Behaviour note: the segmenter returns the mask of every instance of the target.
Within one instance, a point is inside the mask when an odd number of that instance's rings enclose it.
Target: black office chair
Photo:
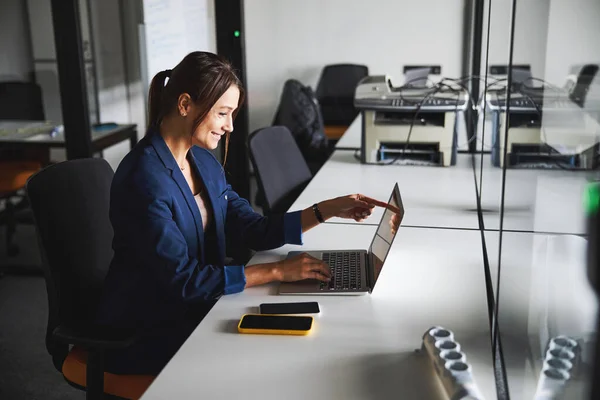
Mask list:
[[[13,241],[17,223],[31,223],[27,202],[21,192],[27,179],[41,168],[41,163],[37,160],[27,159],[27,155],[23,153],[16,154],[12,151],[6,150],[0,150],[0,177],[0,199],[5,200],[5,209],[0,212],[0,225],[6,225],[6,252],[9,257],[16,256],[19,252],[19,248]],[[33,82],[24,82],[13,81],[9,82],[0,82],[0,120],[28,120],[41,121],[45,120],[43,105],[41,87]]]
[[[588,64],[583,67],[578,75],[577,80],[569,96],[571,100],[578,105],[583,108],[584,107],[586,98],[591,84],[598,72],[599,68],[598,64]]]
[[[316,90],[316,95],[319,101],[325,126],[342,126],[346,127],[350,125],[359,113],[353,106],[355,90],[358,82],[369,74],[368,67],[363,65],[347,64],[326,65],[322,70]]]
[[[45,120],[41,88],[36,82],[27,82],[11,81],[9,82],[0,82],[0,120]]]
[[[68,161],[53,165],[37,173],[29,179],[26,188],[33,212],[41,250],[48,297],[49,313],[46,336],[46,346],[56,368],[72,386],[87,391],[87,399],[105,398],[104,393],[117,398],[139,398],[155,377],[141,375],[118,375],[103,372],[103,354],[104,350],[125,348],[136,340],[126,332],[109,332],[93,323],[103,284],[113,253],[111,244],[113,232],[109,219],[109,197],[113,172],[109,164],[103,159],[94,158]]]
[[[257,176],[257,183],[263,199],[262,205],[265,214],[276,213],[285,213],[294,202],[313,177],[291,133],[285,126],[274,126],[260,129],[252,133],[249,138],[250,158]]]
[[[333,151],[333,146],[325,135],[323,121],[317,99],[311,88],[294,79],[290,79],[285,82],[276,114],[272,125],[284,126],[290,131],[310,170],[313,175],[321,168]]]

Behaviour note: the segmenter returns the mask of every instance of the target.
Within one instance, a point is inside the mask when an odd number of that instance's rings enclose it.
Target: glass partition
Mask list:
[[[593,0],[521,0],[507,3],[511,8],[505,48],[511,67],[501,88],[488,88],[486,95],[490,108],[485,116],[491,129],[491,153],[483,155],[482,180],[482,202],[486,230],[485,235],[490,266],[499,283],[495,291],[499,342],[509,397],[515,399],[550,398],[588,399],[595,342],[597,299],[588,279],[586,257],[588,246],[583,199],[587,183],[598,175],[598,143],[600,138],[598,65],[600,61],[600,46],[597,40],[600,35],[600,2]],[[485,206],[500,205],[497,214],[485,212]],[[492,22],[498,10],[497,2],[492,2]]]

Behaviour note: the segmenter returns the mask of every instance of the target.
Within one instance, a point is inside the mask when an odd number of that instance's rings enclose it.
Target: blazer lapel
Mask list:
[[[202,159],[194,157],[193,151],[190,151],[190,160],[196,169],[197,172],[206,186],[211,204],[217,237],[219,259],[224,261],[225,255],[225,245],[224,222],[223,215],[220,211],[221,204],[219,204],[218,197],[220,195],[217,184],[210,173],[211,169],[206,165]]]
[[[190,210],[193,216],[197,235],[197,247],[202,258],[200,261],[204,263],[204,234],[202,226],[202,218],[198,206],[191,190],[167,145],[161,135],[157,132],[153,132],[151,135],[151,142],[156,151],[166,168],[170,170],[171,176],[179,187]]]

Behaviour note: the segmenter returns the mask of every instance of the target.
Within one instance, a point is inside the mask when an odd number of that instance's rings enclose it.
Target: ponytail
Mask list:
[[[163,104],[163,95],[166,77],[167,78],[171,76],[171,70],[169,69],[157,73],[152,80],[149,91],[149,116],[148,123],[149,127],[158,127],[164,115]]]

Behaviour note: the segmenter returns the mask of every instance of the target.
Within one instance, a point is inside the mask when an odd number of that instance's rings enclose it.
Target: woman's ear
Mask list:
[[[191,109],[192,103],[190,95],[186,93],[183,93],[179,95],[177,106],[178,112],[180,116],[185,117],[190,113]]]

